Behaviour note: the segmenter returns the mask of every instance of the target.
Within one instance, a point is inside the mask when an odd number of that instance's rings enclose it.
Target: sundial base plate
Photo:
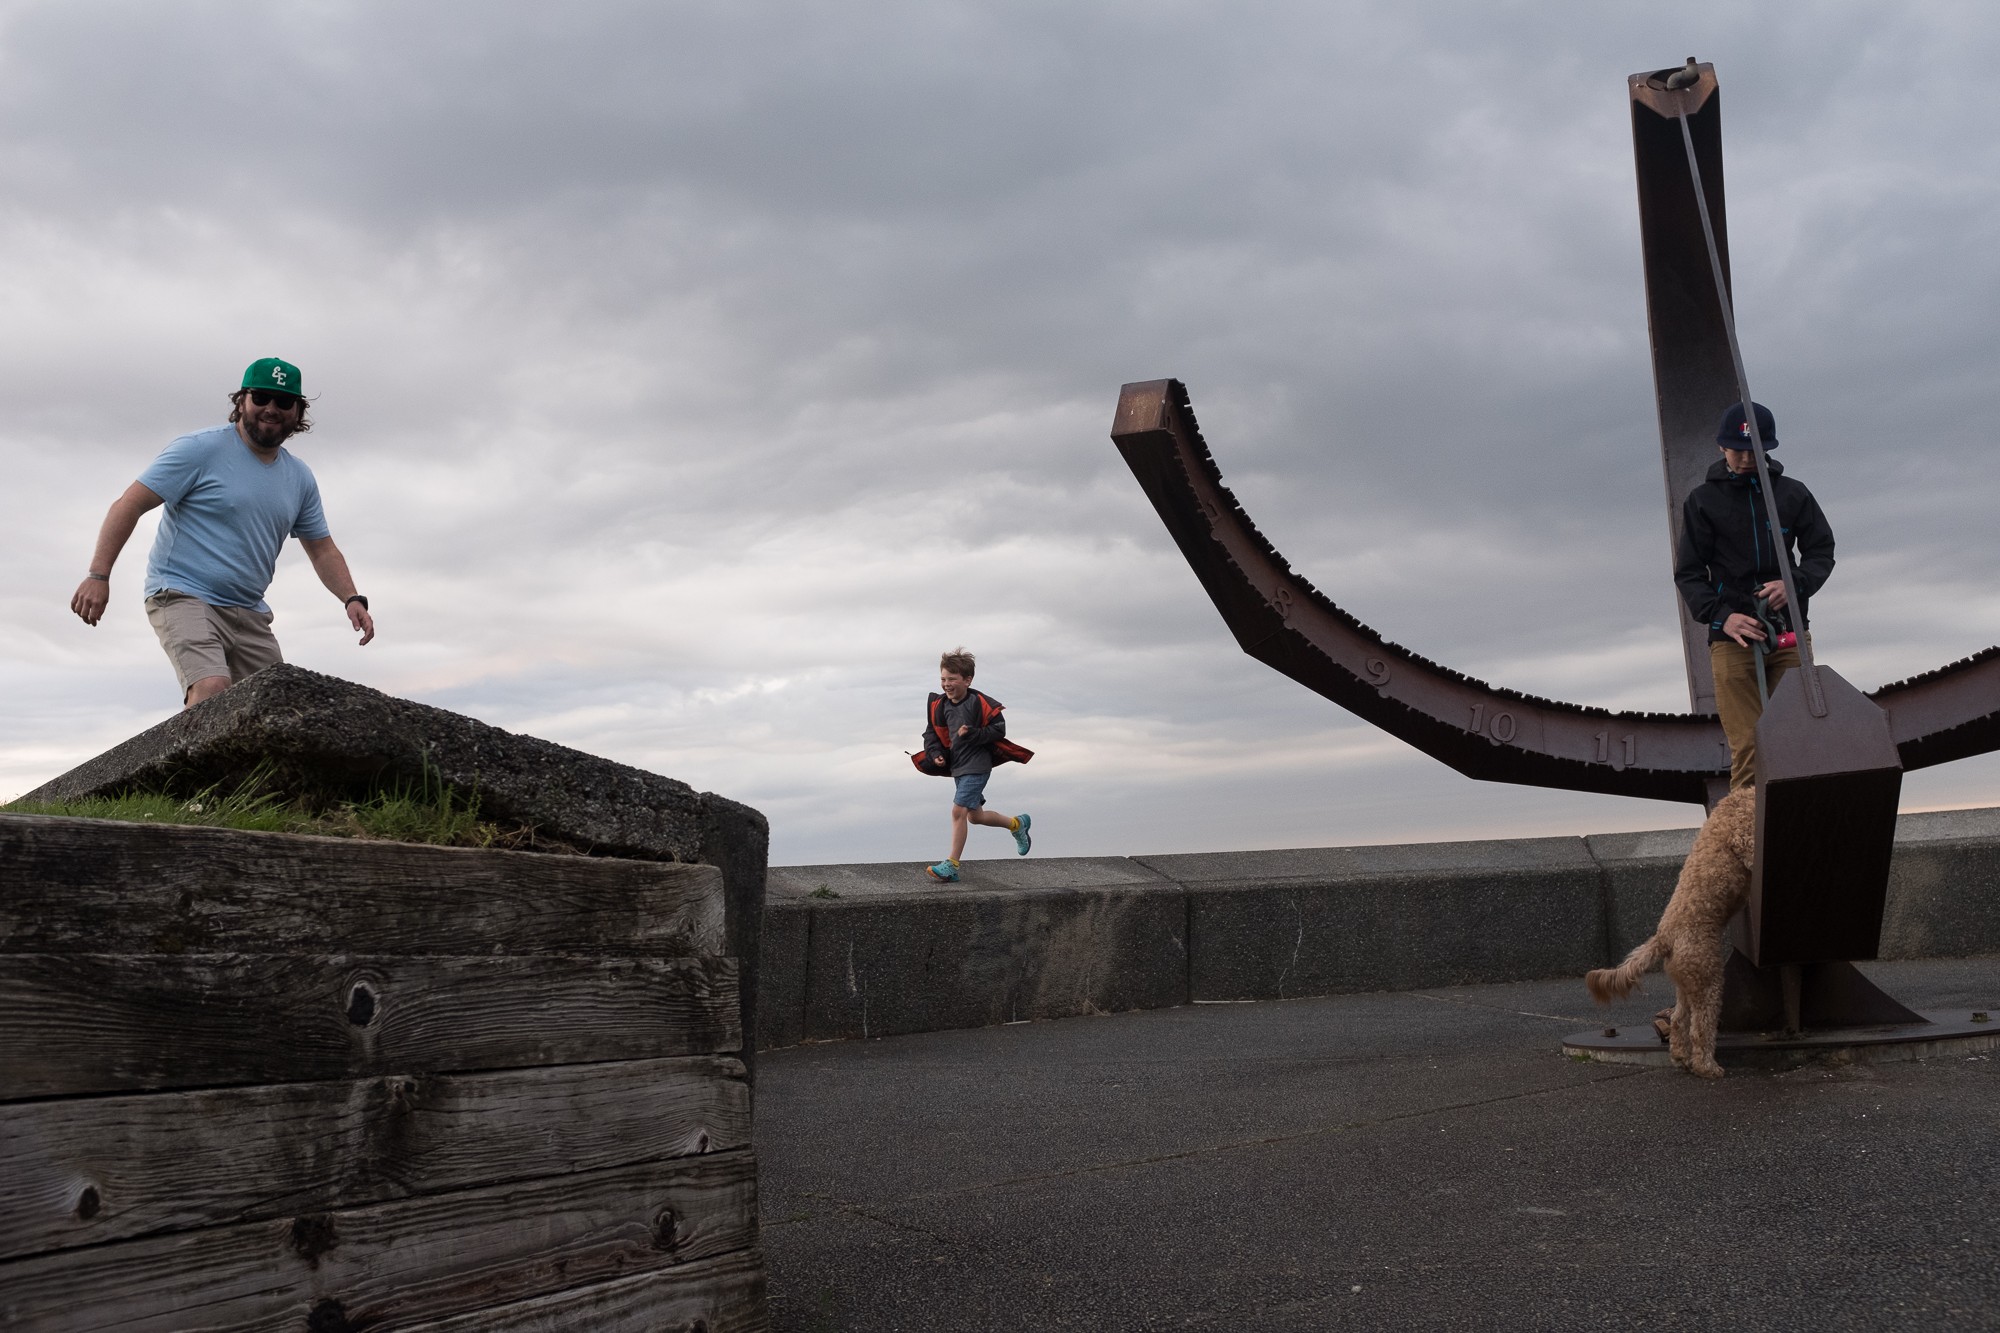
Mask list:
[[[1727,1068],[1789,1069],[1812,1063],[1866,1063],[1974,1056],[2000,1048],[2000,1021],[1974,1021],[1969,1010],[1921,1011],[1922,1023],[1808,1030],[1790,1035],[1782,1031],[1718,1033],[1716,1059]],[[1669,1066],[1673,1063],[1666,1044],[1647,1023],[1615,1029],[1615,1036],[1600,1028],[1572,1034],[1563,1040],[1562,1051],[1567,1056],[1613,1063]]]

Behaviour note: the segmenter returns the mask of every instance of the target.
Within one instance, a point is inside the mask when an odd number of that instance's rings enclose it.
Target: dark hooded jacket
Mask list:
[[[1721,627],[1731,613],[1755,614],[1756,588],[1780,577],[1776,543],[1772,540],[1757,474],[1737,476],[1719,459],[1684,501],[1675,575],[1679,592],[1695,621],[1709,625],[1709,642],[1729,641]],[[1835,536],[1807,486],[1784,475],[1781,462],[1767,459],[1800,603],[1798,620],[1789,627],[1806,629],[1811,596],[1821,588],[1834,569]]]

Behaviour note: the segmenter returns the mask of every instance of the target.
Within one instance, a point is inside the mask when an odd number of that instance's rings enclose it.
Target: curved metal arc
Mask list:
[[[1381,637],[1292,571],[1224,486],[1179,381],[1165,380],[1125,385],[1112,434],[1121,452],[1244,651],[1466,775],[1486,780],[1702,803],[1709,780],[1727,773],[1727,744],[1716,719],[1694,715],[1621,713],[1544,699],[1496,687],[1436,664]]]
[[[1703,714],[1625,713],[1539,698],[1480,682],[1388,641],[1319,592],[1265,539],[1225,485],[1179,381],[1160,380],[1124,385],[1111,436],[1243,651],[1469,777],[1493,781],[1705,804],[1710,781],[1727,778],[1728,750],[1717,719]],[[2000,647],[1869,696],[1886,710],[1905,770],[2000,748]]]
[[[1867,696],[1887,713],[1891,737],[1897,748],[1905,772],[2000,750],[2000,646],[1994,646],[1928,673],[1870,691]]]

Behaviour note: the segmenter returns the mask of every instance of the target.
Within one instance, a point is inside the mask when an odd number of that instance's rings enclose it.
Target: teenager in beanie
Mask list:
[[[1707,623],[1717,706],[1731,752],[1731,790],[1755,783],[1755,732],[1763,705],[1758,691],[1754,643],[1768,639],[1756,616],[1758,599],[1765,599],[1780,631],[1807,635],[1807,602],[1826,582],[1834,567],[1835,537],[1815,498],[1804,484],[1786,475],[1778,459],[1766,457],[1782,531],[1773,535],[1757,471],[1748,419],[1740,402],[1724,412],[1716,434],[1721,457],[1684,501],[1675,575],[1680,594],[1697,623]],[[1766,659],[1768,687],[1774,690],[1783,673],[1800,662],[1797,648],[1773,650]],[[1774,415],[1765,406],[1755,403],[1757,430],[1767,451],[1778,446]],[[1779,564],[1780,554],[1790,562],[1801,605],[1788,607]]]

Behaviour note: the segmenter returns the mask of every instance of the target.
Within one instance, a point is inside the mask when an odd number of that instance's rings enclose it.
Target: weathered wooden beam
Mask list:
[[[115,821],[0,815],[0,952],[182,953],[589,953],[683,955],[725,955],[723,876],[715,866],[458,848]]]
[[[185,955],[0,954],[0,1101],[86,1093],[355,1079],[392,1074],[576,1064],[728,1052],[741,1043],[736,960],[723,958],[414,957]]]
[[[636,1162],[725,1151],[750,1145],[750,1096],[739,1060],[701,1056],[457,1075],[396,1074],[368,1080],[24,1102],[0,1106],[0,1175],[9,1204],[0,1210],[0,1258],[224,1224],[349,1208],[413,1195],[443,1193],[497,1181],[560,1175]]]
[[[60,1333],[113,1329],[129,1333],[326,1328],[388,1330],[615,1278],[749,1250],[755,1243],[755,1157],[742,1151],[483,1188],[352,1209],[127,1241],[0,1263],[0,1325]]]
[[[565,1333],[586,1329],[593,1333],[660,1333],[703,1330],[707,1333],[765,1333],[770,1328],[765,1299],[764,1261],[760,1253],[754,1250],[601,1283],[407,1328],[403,1333]]]

